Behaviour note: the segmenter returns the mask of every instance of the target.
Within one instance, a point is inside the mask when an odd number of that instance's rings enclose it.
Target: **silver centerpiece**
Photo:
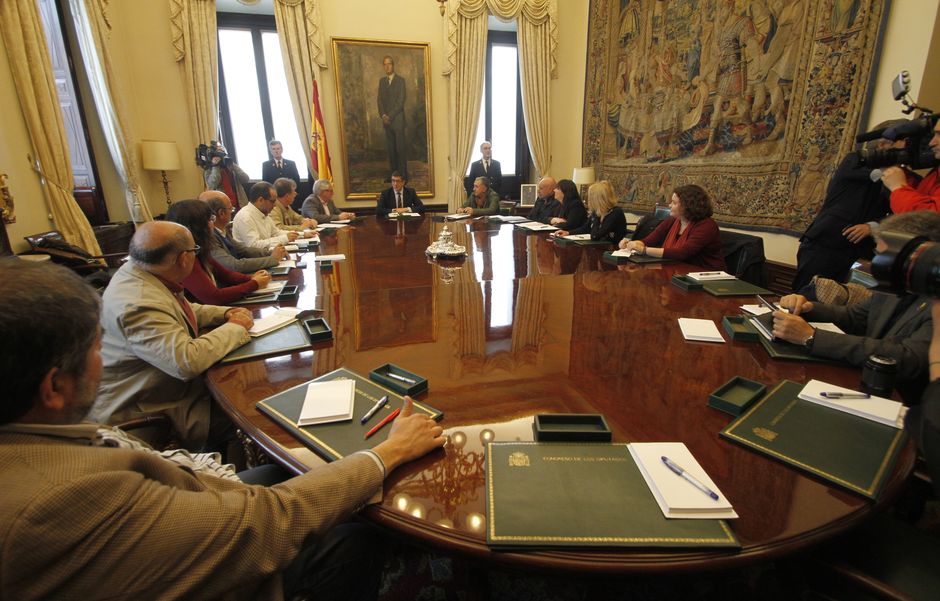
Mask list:
[[[468,255],[464,246],[457,245],[452,242],[453,234],[448,228],[446,222],[439,235],[438,239],[429,246],[426,250],[426,254],[433,258],[442,257],[460,257]]]

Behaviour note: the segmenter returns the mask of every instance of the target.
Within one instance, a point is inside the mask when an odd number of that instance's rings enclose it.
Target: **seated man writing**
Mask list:
[[[95,398],[102,369],[99,299],[94,290],[66,268],[8,258],[0,261],[0,331],[0,377],[4,383],[0,411],[0,529],[0,598],[24,601],[43,599],[215,599],[279,601],[301,594],[320,600],[360,600],[376,598],[383,552],[381,539],[366,525],[342,522],[380,490],[387,472],[444,444],[441,427],[425,415],[413,414],[409,398],[384,442],[270,487],[249,485],[224,471],[166,457],[115,429],[83,421]]]
[[[246,309],[192,304],[184,297],[182,282],[192,271],[199,251],[189,230],[178,223],[153,221],[141,225],[130,242],[130,260],[118,270],[104,293],[101,320],[104,370],[97,399],[91,412],[91,418],[102,423],[113,423],[156,414],[164,414],[171,420],[185,447],[192,449],[216,448],[235,433],[227,418],[215,409],[202,378],[203,372],[232,350],[249,341],[248,330],[254,322]],[[202,335],[202,329],[214,327]]]
[[[916,402],[926,384],[928,347],[930,342],[932,327],[929,297],[912,294],[898,296],[875,292],[871,298],[849,306],[838,306],[808,301],[805,297],[796,294],[785,296],[780,300],[780,305],[791,312],[774,311],[774,336],[789,342],[806,346],[814,356],[840,360],[860,368],[871,354],[876,354],[896,359],[898,367],[897,387],[906,401]],[[893,231],[927,237],[933,241],[940,241],[940,214],[932,211],[918,211],[890,216],[881,223],[878,231]],[[841,334],[813,328],[808,322],[832,322],[846,333]],[[887,248],[876,232],[876,252],[882,252]]]

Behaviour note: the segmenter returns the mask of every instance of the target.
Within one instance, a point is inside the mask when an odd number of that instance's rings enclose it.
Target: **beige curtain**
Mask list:
[[[124,185],[125,201],[134,222],[151,221],[153,216],[145,195],[139,184],[140,179],[136,146],[137,140],[129,126],[126,109],[121,99],[123,95],[111,93],[120,89],[120,82],[114,73],[108,47],[111,27],[106,14],[108,0],[70,0],[71,11],[75,20],[77,35],[98,114],[101,118],[104,134],[118,174]]]
[[[61,111],[52,73],[51,62],[45,37],[43,23],[35,0],[1,0],[0,5],[0,30],[8,55],[14,83],[35,155],[34,167],[41,175],[46,202],[57,230],[71,243],[96,256],[102,253],[90,225],[72,195],[73,176]]]
[[[516,18],[519,25],[519,54],[524,115],[529,146],[539,175],[547,173],[551,166],[549,80],[557,77],[556,51],[557,45],[557,0],[451,0],[448,4],[447,22],[444,42],[445,48],[444,75],[449,77],[451,128],[450,167],[451,210],[455,208],[455,200],[463,198],[463,177],[469,165],[478,117],[485,59],[487,13],[506,21]]]
[[[216,11],[216,0],[170,0],[171,39],[176,61],[180,64],[190,105],[191,129],[196,140],[202,144],[218,138],[218,61]]]
[[[316,78],[315,69],[326,68],[319,5],[318,0],[274,0],[275,17],[288,87],[294,111],[298,134],[308,148],[312,137],[312,95],[313,83]],[[309,150],[306,154],[308,166],[313,172]]]

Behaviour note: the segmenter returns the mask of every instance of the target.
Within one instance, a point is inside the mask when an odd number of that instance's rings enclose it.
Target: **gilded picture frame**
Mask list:
[[[346,196],[350,200],[375,199],[389,184],[391,173],[397,170],[420,197],[432,197],[434,193],[433,152],[432,148],[429,44],[344,38],[332,38],[332,49]]]

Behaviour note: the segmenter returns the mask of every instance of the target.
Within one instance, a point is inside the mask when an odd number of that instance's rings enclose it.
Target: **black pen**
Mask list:
[[[387,372],[387,375],[392,378],[412,385],[416,383],[414,380],[399,375],[392,372]]]
[[[776,305],[770,302],[764,298],[760,295],[756,295],[760,303],[764,306],[772,311],[783,311],[788,313],[792,313],[790,310]]]
[[[861,393],[851,393],[829,392],[821,392],[820,395],[821,396],[828,399],[867,399],[871,398],[869,394]]]
[[[388,396],[386,395],[379,399],[373,407],[364,414],[360,421],[362,425],[363,424],[367,423],[388,400]]]

